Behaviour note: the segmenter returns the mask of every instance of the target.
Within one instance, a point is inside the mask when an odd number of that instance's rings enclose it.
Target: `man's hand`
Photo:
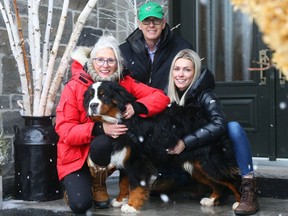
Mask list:
[[[185,148],[185,144],[184,144],[183,140],[179,140],[177,144],[174,148],[171,149],[167,149],[167,153],[170,154],[177,154],[177,155],[181,153]]]

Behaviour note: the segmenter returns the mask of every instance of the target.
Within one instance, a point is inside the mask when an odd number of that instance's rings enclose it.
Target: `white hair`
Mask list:
[[[94,46],[90,54],[90,61],[92,64],[93,59],[96,55],[96,53],[100,50],[108,48],[112,49],[115,55],[117,62],[117,66],[118,80],[120,80],[121,76],[123,61],[123,57],[121,56],[121,52],[119,48],[119,44],[115,37],[114,37],[110,35],[105,35],[100,37]]]

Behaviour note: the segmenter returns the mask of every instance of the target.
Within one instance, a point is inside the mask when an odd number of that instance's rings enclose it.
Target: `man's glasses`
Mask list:
[[[154,25],[160,25],[162,21],[162,19],[156,18],[147,18],[145,19],[141,22],[145,25],[150,25],[151,21],[153,24]]]
[[[98,66],[102,66],[106,63],[105,62],[110,66],[111,66],[111,67],[116,65],[117,61],[116,59],[110,58],[106,59],[102,58],[93,58],[93,59]]]

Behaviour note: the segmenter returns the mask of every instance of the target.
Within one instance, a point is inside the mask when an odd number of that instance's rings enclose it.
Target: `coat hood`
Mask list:
[[[188,98],[192,97],[196,97],[206,90],[209,89],[214,89],[215,87],[215,81],[214,76],[210,70],[206,68],[203,68],[199,77],[196,81],[191,87],[187,95]]]

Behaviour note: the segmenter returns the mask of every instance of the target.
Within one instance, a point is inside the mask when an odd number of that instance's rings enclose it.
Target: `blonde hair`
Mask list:
[[[171,65],[169,74],[169,78],[167,95],[170,99],[171,102],[175,102],[180,105],[185,105],[185,101],[186,95],[189,90],[191,87],[199,77],[201,72],[201,60],[198,54],[192,50],[190,49],[184,49],[177,53],[177,54],[174,58]],[[194,67],[194,76],[191,83],[185,91],[182,97],[180,98],[179,98],[176,85],[174,84],[173,73],[175,63],[179,58],[183,58],[191,61]]]
[[[119,44],[115,37],[114,37],[111,35],[104,35],[100,37],[97,42],[94,46],[90,54],[90,63],[92,63],[93,59],[98,51],[104,49],[108,48],[112,49],[115,55],[117,62],[117,70],[118,80],[122,79],[121,78],[123,66],[123,57],[121,56],[121,52],[119,48]]]

